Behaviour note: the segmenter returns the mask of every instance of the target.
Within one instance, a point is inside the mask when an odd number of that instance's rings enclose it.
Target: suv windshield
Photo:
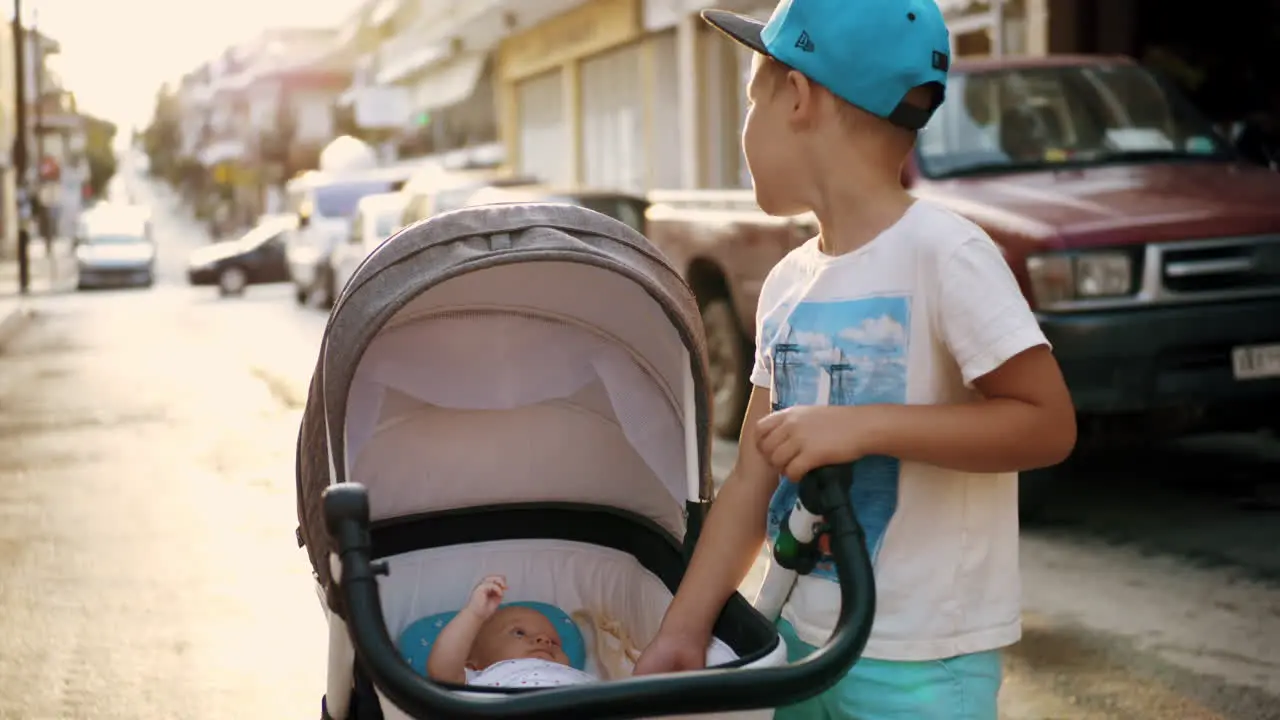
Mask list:
[[[948,98],[919,137],[917,154],[922,172],[928,177],[941,178],[977,174],[1088,166],[1149,160],[1228,159],[1234,154],[1224,141],[1180,94],[1140,66],[1125,64],[1099,64],[1083,66],[1026,68],[956,73],[949,79]]]
[[[389,192],[394,189],[394,183],[390,181],[357,181],[319,186],[314,191],[315,213],[321,217],[332,218],[347,218],[354,215],[359,200],[366,196]]]

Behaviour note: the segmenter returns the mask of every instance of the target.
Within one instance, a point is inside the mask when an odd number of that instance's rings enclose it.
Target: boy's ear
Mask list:
[[[803,74],[793,70],[789,70],[786,75],[787,100],[791,103],[790,114],[791,123],[801,128],[810,126],[816,118],[817,108],[817,89],[809,79]]]

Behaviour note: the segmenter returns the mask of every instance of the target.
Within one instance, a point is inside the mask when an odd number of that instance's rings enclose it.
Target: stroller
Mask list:
[[[332,310],[311,384],[297,447],[298,542],[308,551],[329,625],[328,680],[321,711],[325,720],[389,718],[629,718],[701,714],[722,717],[772,717],[772,708],[811,697],[835,683],[859,657],[870,629],[874,591],[860,529],[847,503],[847,486],[834,492],[845,504],[828,512],[831,546],[844,589],[839,624],[826,648],[792,666],[773,624],[735,593],[716,622],[707,670],[533,690],[452,686],[427,680],[403,633],[462,606],[479,578],[501,572],[510,580],[509,600],[532,601],[570,613],[585,607],[613,619],[642,649],[654,635],[681,577],[712,496],[706,357],[698,307],[686,284],[642,235],[604,215],[569,205],[509,204],[462,209],[413,225],[385,241],[358,268]],[[602,661],[586,649],[580,663],[590,672]]]

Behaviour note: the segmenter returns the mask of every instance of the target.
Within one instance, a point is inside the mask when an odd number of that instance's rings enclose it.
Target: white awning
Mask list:
[[[463,54],[427,72],[412,87],[412,103],[415,111],[426,111],[448,107],[467,99],[474,91],[484,68],[486,57],[484,53],[475,52]]]
[[[393,84],[399,82],[410,75],[430,65],[446,58],[449,52],[448,48],[442,45],[427,45],[404,57],[390,63],[377,73],[375,81],[379,85]]]

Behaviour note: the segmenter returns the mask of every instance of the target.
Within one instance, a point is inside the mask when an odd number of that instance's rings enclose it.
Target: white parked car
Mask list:
[[[107,286],[139,286],[148,287],[154,284],[156,247],[152,234],[149,212],[144,208],[119,205],[101,205],[85,213],[79,222],[74,240],[78,274],[77,289]]]
[[[402,227],[402,218],[408,197],[402,193],[386,193],[364,197],[359,200],[347,239],[334,250],[332,259],[335,275],[335,285],[340,293],[363,260],[378,246]]]

